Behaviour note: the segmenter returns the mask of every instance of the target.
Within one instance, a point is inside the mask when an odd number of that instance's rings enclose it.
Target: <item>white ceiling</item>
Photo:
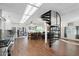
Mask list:
[[[7,18],[5,19],[10,19],[12,21],[10,22],[17,23],[21,20],[21,19],[24,12],[25,8],[27,4],[25,3],[0,3],[0,9],[2,9],[4,17],[3,15],[3,17]]]
[[[41,19],[40,20],[40,15],[44,13],[49,10],[58,11],[60,14],[62,18],[62,21],[71,21],[75,19],[79,19],[78,17],[79,13],[79,4],[77,3],[44,3],[31,17],[24,23],[26,24],[30,24],[32,20],[34,24],[35,23],[39,25],[42,25],[43,23]],[[25,8],[27,4],[28,3],[0,3],[0,9],[1,9],[7,12],[8,12],[12,13],[8,15],[8,18],[14,23],[19,23],[23,15]],[[7,16],[6,14],[5,17]]]
[[[48,11],[49,10],[58,11],[60,13],[62,20],[62,22],[72,21],[77,20],[79,19],[78,16],[79,18],[78,14],[79,16],[79,4],[77,3],[45,3],[36,11],[37,12],[33,14],[35,15],[31,15],[33,16],[29,18],[26,22],[26,24],[30,23],[30,21],[32,21],[37,24],[42,25],[41,21],[42,23],[41,19],[39,19],[41,14],[42,14]]]

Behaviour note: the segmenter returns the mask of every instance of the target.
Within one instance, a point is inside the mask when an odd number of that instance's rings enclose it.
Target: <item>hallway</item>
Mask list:
[[[49,48],[46,44],[45,46],[44,40],[38,39],[40,40],[35,40],[31,39],[33,40],[29,39],[29,40],[21,38],[17,38],[19,39],[16,39],[15,43],[11,50],[12,54],[12,56],[74,56],[72,55],[77,56],[79,55],[79,51],[77,50],[79,50],[79,46],[74,45],[70,44],[68,44],[60,40],[54,43],[52,48]]]

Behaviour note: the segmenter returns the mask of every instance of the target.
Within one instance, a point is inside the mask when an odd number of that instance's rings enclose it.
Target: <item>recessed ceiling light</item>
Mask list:
[[[30,6],[32,5],[27,5],[27,7],[24,14],[28,15],[32,15],[38,8],[36,7]]]
[[[38,8],[31,5],[27,5],[27,6],[22,19],[20,22],[21,23],[23,23],[35,12]],[[38,6],[38,7],[42,5],[43,4],[38,3],[40,4],[36,3],[33,3],[33,5]]]
[[[38,7],[39,7],[43,4],[41,3],[29,3]]]
[[[33,7],[32,8],[28,14],[29,15],[31,15],[39,8]]]
[[[30,16],[24,16],[20,22],[20,23],[24,23]]]
[[[27,15],[31,10],[33,6],[29,5],[28,4],[24,13],[25,14]]]

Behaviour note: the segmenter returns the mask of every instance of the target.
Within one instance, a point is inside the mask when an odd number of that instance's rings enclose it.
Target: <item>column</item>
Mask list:
[[[45,30],[45,43],[47,43],[47,26],[46,22],[44,22]]]

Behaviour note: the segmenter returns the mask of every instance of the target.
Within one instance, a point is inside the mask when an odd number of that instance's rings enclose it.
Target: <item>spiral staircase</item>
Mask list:
[[[42,17],[40,18],[44,19],[42,20],[47,22],[45,23],[49,25],[49,31],[47,35],[48,37],[48,41],[49,47],[53,47],[52,46],[55,41],[60,39],[61,35],[61,18],[60,14],[56,11],[48,10],[50,11],[48,11],[40,16]],[[52,24],[52,20],[55,20],[54,24]],[[54,19],[52,18],[54,15]]]

